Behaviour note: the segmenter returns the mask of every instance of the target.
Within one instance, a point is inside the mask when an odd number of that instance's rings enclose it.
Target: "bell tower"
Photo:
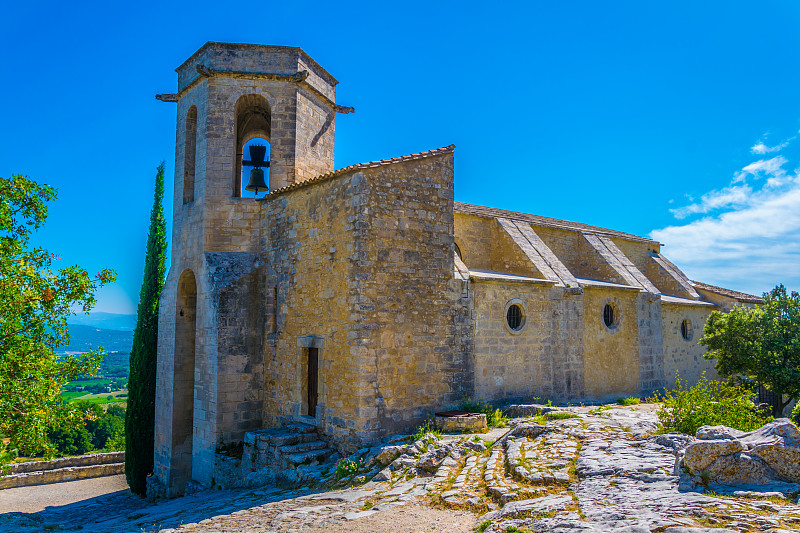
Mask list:
[[[300,48],[275,46],[208,42],[176,69],[178,76],[178,92],[174,94],[158,94],[157,99],[178,104],[175,189],[184,193],[175,195],[175,214],[184,213],[195,223],[197,217],[190,214],[202,204],[206,249],[240,251],[248,247],[240,232],[228,228],[230,209],[238,209],[244,200],[253,200],[254,193],[246,190],[251,172],[248,167],[265,172],[265,185],[272,191],[333,171],[335,114],[354,110],[335,104],[335,79]],[[253,140],[266,149],[264,166],[255,168],[247,149]],[[252,212],[254,206],[248,205],[242,210]]]
[[[221,442],[240,441],[245,432],[261,428],[263,384],[263,318],[268,297],[263,282],[266,277],[261,230],[264,186],[271,192],[333,171],[335,114],[354,111],[335,104],[335,79],[300,48],[208,42],[177,68],[178,90],[173,94],[157,94],[160,101],[177,103],[177,116],[172,248],[170,268],[160,299],[154,482],[153,494],[180,495],[192,481],[208,486],[216,475],[215,448]]]

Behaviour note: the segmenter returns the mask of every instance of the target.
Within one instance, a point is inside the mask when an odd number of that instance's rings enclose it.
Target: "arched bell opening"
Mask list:
[[[187,112],[185,123],[184,146],[184,167],[183,190],[183,204],[193,202],[195,193],[195,175],[197,128],[197,107],[191,106]]]
[[[267,101],[263,96],[252,94],[241,96],[235,105],[236,151],[233,180],[233,197],[242,197],[245,190],[253,192],[256,196],[260,193],[266,192],[269,184],[269,169],[271,157],[271,111]],[[249,166],[249,172],[243,171]]]

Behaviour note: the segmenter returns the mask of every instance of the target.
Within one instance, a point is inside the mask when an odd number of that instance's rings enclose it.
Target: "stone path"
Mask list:
[[[514,420],[510,431],[496,430],[479,440],[474,436],[448,436],[440,441],[431,437],[415,442],[394,442],[394,446],[361,451],[350,458],[363,466],[350,480],[338,481],[320,471],[318,485],[292,490],[270,487],[257,489],[209,490],[154,505],[122,491],[30,514],[12,513],[0,514],[0,531],[80,530],[84,532],[195,532],[392,531],[483,531],[494,533],[511,531],[560,532],[700,533],[800,531],[800,506],[787,498],[734,498],[696,492],[679,492],[673,451],[647,436],[656,428],[653,406],[572,407],[559,414]]]

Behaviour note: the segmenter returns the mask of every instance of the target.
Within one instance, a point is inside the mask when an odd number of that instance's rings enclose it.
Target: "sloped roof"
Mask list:
[[[536,225],[581,232],[591,233],[641,242],[651,243],[655,245],[660,244],[656,241],[634,235],[605,228],[574,222],[539,216],[525,213],[517,212],[477,205],[455,202],[455,212],[460,213],[478,216],[495,218],[498,217],[508,218],[525,222]]]
[[[764,302],[763,298],[756,296],[736,291],[715,286],[692,280],[691,281],[692,285],[696,288],[731,298],[744,303],[755,303],[759,304]]]
[[[346,167],[280,188],[273,190],[263,198],[266,199],[274,195],[297,189],[315,183],[340,176],[354,170],[379,167],[397,163],[422,159],[445,154],[453,153],[455,149],[455,145],[451,145],[437,149],[427,151],[398,157],[357,164]]]

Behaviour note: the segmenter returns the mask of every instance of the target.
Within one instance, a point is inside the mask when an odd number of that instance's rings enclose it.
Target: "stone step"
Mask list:
[[[301,442],[296,444],[281,446],[279,448],[280,453],[287,455],[292,455],[311,451],[324,449],[328,447],[327,443],[319,440],[314,440],[309,442]]]
[[[271,443],[279,448],[306,443],[318,441],[318,437],[316,432],[305,432],[303,433],[287,432],[276,435],[271,438]]]
[[[290,432],[304,434],[316,433],[317,427],[307,424],[295,423],[283,427],[284,431]]]
[[[325,449],[320,449],[293,454],[286,455],[285,457],[288,462],[295,467],[300,465],[318,463],[324,462],[329,455],[333,453],[333,450],[327,448]]]

